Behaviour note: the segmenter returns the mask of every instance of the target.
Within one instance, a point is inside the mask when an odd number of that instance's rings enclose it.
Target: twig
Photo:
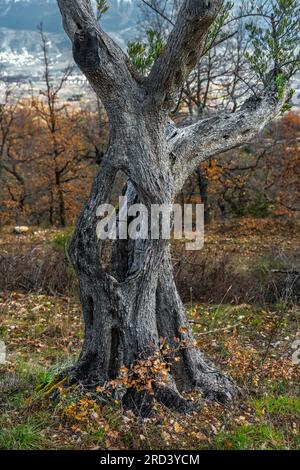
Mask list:
[[[233,325],[222,328],[217,329],[199,333],[194,333],[195,336],[202,336],[215,333],[217,332],[226,331],[236,328],[242,322],[240,322],[233,324]],[[201,325],[201,323],[199,322],[194,321],[190,320],[189,323]]]
[[[150,8],[156,13],[161,16],[161,17],[167,21],[173,26],[175,26],[175,23],[162,11],[155,6],[150,3],[150,2],[146,0],[142,0],[143,3]]]
[[[291,269],[292,270],[286,269],[273,269],[272,268],[271,273],[280,274],[286,274],[293,275],[297,276],[300,275],[300,271]]]

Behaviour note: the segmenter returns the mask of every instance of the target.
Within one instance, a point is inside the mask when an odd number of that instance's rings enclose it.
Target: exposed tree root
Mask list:
[[[203,379],[198,379],[197,383],[196,388],[200,390],[203,395],[203,398],[207,401],[215,401],[221,404],[226,406],[232,404],[237,397],[241,394],[241,391],[231,378],[224,375],[217,371],[213,371],[211,376],[208,380],[207,375],[203,374]]]
[[[141,390],[134,387],[127,388],[120,385],[117,396],[125,410],[131,410],[138,416],[142,418],[147,418],[152,414],[154,402],[156,401],[172,411],[184,414],[200,410],[200,395],[198,400],[194,401],[184,398],[177,388],[172,376],[169,376],[165,384],[160,383],[154,383],[152,392],[145,390]],[[70,389],[80,385],[83,390],[91,391],[95,391],[103,403],[110,401],[110,395],[112,399],[116,399],[116,390],[110,387],[110,382],[105,383],[95,376],[91,382],[91,376],[83,374],[83,368],[78,369],[75,365],[75,368],[70,369],[52,379],[48,384],[41,385],[37,390],[39,398],[43,398],[56,399],[61,388]],[[225,406],[231,405],[241,392],[236,384],[229,378],[212,368],[211,374],[203,373],[198,373],[198,381],[191,390],[200,392],[202,397],[205,401],[215,401]],[[105,393],[97,391],[99,387],[104,389]]]
[[[130,410],[136,415],[144,419],[151,416],[155,401],[175,412],[186,414],[200,410],[200,400],[194,401],[184,398],[178,390],[174,381],[170,375],[165,384],[160,383],[153,383],[153,390],[150,394],[148,390],[140,390],[134,387],[126,388],[124,387],[118,395],[125,410]],[[62,388],[66,390],[73,390],[79,384],[83,390],[96,392],[99,399],[105,403],[115,398],[115,390],[109,388],[109,384],[100,383],[95,377],[92,383],[88,377],[83,377],[82,373],[78,375],[78,371],[75,367],[64,372],[54,377],[49,383],[40,385],[36,390],[36,398],[39,400],[44,399],[57,400]],[[209,401],[215,401],[221,404],[226,405],[231,404],[240,392],[238,388],[231,379],[215,371],[215,375],[208,378],[206,377],[196,385],[195,390],[201,392],[203,399]],[[101,385],[108,390],[103,393],[96,390]]]
[[[125,410],[130,410],[136,415],[142,418],[148,418],[151,414],[153,409],[153,405],[154,397],[146,391],[139,391],[133,388],[129,388],[126,392],[122,400],[122,404]]]
[[[51,397],[51,396],[58,388],[62,387],[67,383],[68,379],[67,375],[62,374],[58,374],[49,382],[45,384],[44,383],[39,385],[35,390],[39,397],[46,398]]]

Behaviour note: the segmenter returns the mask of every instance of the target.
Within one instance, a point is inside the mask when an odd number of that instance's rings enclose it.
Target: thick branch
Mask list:
[[[126,55],[122,50],[101,28],[98,23],[93,11],[91,0],[57,0],[62,15],[64,28],[72,42],[74,59],[78,66],[86,76],[97,93],[102,95],[103,98],[110,98],[121,88],[122,89],[127,85],[130,90],[134,86],[135,82],[132,76],[132,72]]]
[[[208,119],[202,120],[192,125],[179,130],[175,138],[170,141],[170,152],[175,162],[173,169],[176,181],[176,189],[179,190],[186,179],[202,161],[219,154],[250,142],[268,123],[278,115],[287,98],[287,92],[280,100],[278,97],[278,92],[273,79],[267,88],[258,96],[253,96],[247,100],[238,112],[231,114],[222,114]]]
[[[165,49],[155,63],[147,80],[148,87],[155,92],[167,97],[168,93],[177,92],[196,64],[203,50],[206,35],[209,27],[216,17],[223,1],[217,0],[185,0],[181,8],[174,28],[169,38]]]

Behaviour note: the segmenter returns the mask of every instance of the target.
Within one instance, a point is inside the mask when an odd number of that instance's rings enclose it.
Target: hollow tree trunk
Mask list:
[[[204,397],[224,402],[231,400],[236,392],[236,388],[229,378],[218,372],[210,362],[205,360],[195,346],[193,337],[174,280],[169,243],[165,240],[130,241],[118,240],[114,245],[109,271],[103,269],[100,262],[101,248],[99,254],[96,236],[96,209],[100,203],[106,201],[113,185],[115,172],[104,162],[95,183],[89,200],[80,216],[76,231],[70,247],[70,255],[79,276],[81,302],[83,307],[85,327],[84,345],[78,362],[71,372],[72,377],[89,387],[100,385],[118,377],[121,366],[130,367],[136,360],[153,356],[154,352],[159,350],[162,337],[172,349],[179,350],[179,362],[172,362],[171,371],[164,385],[154,384],[156,398],[169,407],[183,411],[193,408],[192,404],[182,398],[180,392],[198,389],[203,392]],[[123,397],[123,404],[144,416],[149,414],[153,397],[146,393],[130,389]],[[126,193],[129,205],[141,198],[130,182]]]
[[[85,326],[85,338],[79,361],[70,373],[74,378],[89,386],[101,385],[118,375],[122,365],[131,366],[137,358],[147,358],[155,351],[159,354],[161,336],[171,344],[178,338],[185,347],[180,348],[180,361],[175,363],[164,382],[158,380],[154,385],[156,398],[172,408],[187,410],[190,405],[180,396],[180,391],[198,388],[208,398],[226,401],[235,397],[236,388],[230,379],[218,372],[194,346],[193,338],[174,282],[168,243],[163,240],[149,240],[142,243],[116,241],[108,273],[100,263],[104,243],[97,241],[96,230],[98,205],[108,202],[116,174],[120,170],[126,174],[132,186],[130,196],[135,197],[149,209],[154,204],[172,204],[188,178],[202,162],[228,150],[250,141],[281,109],[287,98],[287,93],[278,90],[277,70],[266,76],[264,89],[257,95],[249,97],[238,112],[228,115],[221,114],[167,134],[166,125],[178,93],[205,50],[208,30],[220,11],[222,1],[184,0],[173,30],[147,77],[141,77],[126,55],[100,27],[95,17],[90,0],[58,0],[65,29],[72,43],[75,61],[87,78],[107,111],[110,125],[110,142],[108,150],[102,161],[89,198],[80,215],[70,247],[70,257],[78,275]],[[151,407],[152,396],[129,389],[123,397],[123,404],[146,414]]]

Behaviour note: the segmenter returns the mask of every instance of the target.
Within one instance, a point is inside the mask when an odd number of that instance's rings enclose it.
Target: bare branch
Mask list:
[[[73,43],[74,36],[78,29],[91,28],[96,28],[97,24],[96,19],[93,13],[92,6],[90,0],[57,0],[59,8],[61,12],[63,19],[63,25],[66,32],[70,38]]]
[[[249,143],[253,138],[257,134],[262,130],[269,121],[277,116],[287,99],[288,93],[286,92],[282,98],[278,100],[278,91],[274,82],[273,73],[268,85],[260,95],[250,97],[244,104],[239,111],[229,114],[223,114],[207,119],[203,120],[179,130],[175,138],[170,141],[170,152],[175,162],[173,170],[177,182],[177,186],[181,187],[186,178],[190,175],[200,162],[236,147]]]
[[[57,0],[63,19],[63,23],[65,30],[72,42],[74,59],[77,64],[88,79],[95,91],[100,94],[105,104],[105,98],[110,98],[123,85],[127,85],[132,88],[135,83],[133,76],[133,72],[126,55],[122,50],[101,28],[98,23],[93,11],[91,0]]]
[[[146,81],[149,88],[155,93],[159,93],[163,99],[170,93],[177,92],[191,71],[195,66],[205,46],[205,40],[208,29],[216,17],[222,4],[222,0],[214,0],[210,1],[202,0],[185,0],[179,12],[176,24],[169,38],[165,49],[156,61]]]
[[[150,3],[150,2],[146,0],[142,0],[142,1],[145,5],[151,9],[157,14],[162,17],[162,18],[168,22],[173,26],[175,26],[175,23],[162,11],[154,5]]]

